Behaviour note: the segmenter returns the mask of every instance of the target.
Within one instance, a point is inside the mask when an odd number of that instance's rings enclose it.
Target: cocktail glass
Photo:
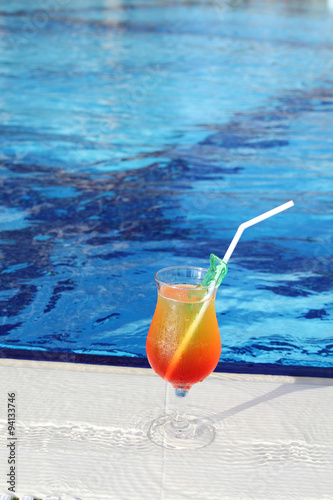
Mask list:
[[[192,385],[205,379],[214,369],[219,361],[221,350],[221,343],[215,310],[215,297],[217,288],[226,274],[229,260],[244,230],[293,206],[292,200],[243,223],[239,227],[222,260],[211,253],[209,270],[187,266],[170,267],[158,271],[155,276],[158,292],[157,305],[147,338],[146,346],[147,356],[151,366],[159,376],[171,383],[175,389],[176,399],[176,412],[172,415],[166,415],[154,420],[149,429],[148,436],[154,443],[167,448],[179,449],[186,448],[193,449],[203,447],[213,441],[215,434],[214,427],[206,420],[193,415],[186,417],[185,403],[188,392]]]
[[[215,298],[217,287],[214,282],[211,286],[200,286],[208,270],[197,267],[185,266],[167,267],[157,272],[155,276],[158,294],[158,298],[156,308],[147,338],[146,347],[147,355],[150,365],[159,376],[172,384],[175,389],[175,413],[161,416],[152,422],[148,434],[151,441],[163,447],[174,449],[192,449],[204,447],[213,441],[215,434],[214,428],[209,419],[195,415],[186,416],[186,403],[187,395],[192,385],[205,379],[215,368],[219,360],[221,352],[221,342],[215,310]]]

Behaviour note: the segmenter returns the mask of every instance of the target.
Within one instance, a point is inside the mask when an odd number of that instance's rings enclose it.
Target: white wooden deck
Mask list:
[[[217,432],[216,439],[210,446],[193,452],[165,450],[152,444],[146,437],[148,421],[169,406],[172,399],[172,389],[150,370],[43,362],[14,361],[2,359],[0,363],[0,493],[7,493],[6,475],[9,471],[8,456],[7,393],[15,392],[17,420],[16,437],[16,496],[30,495],[40,498],[95,500],[258,500],[333,499],[333,380],[285,377],[212,374],[207,380],[191,389],[189,404],[199,408],[215,420]]]

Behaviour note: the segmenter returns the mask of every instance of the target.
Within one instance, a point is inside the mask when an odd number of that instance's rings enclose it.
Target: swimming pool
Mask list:
[[[333,136],[332,132],[333,8],[330,2],[282,1],[176,1],[77,1],[74,5],[67,0],[32,1],[28,5],[16,0],[0,8],[1,200],[0,210],[1,302],[0,342],[1,356],[125,363],[146,366],[145,339],[157,299],[153,274],[163,266],[184,264],[208,267],[211,251],[222,257],[240,223],[293,198],[296,207],[245,232],[230,262],[228,275],[219,291],[216,304],[223,345],[220,368],[245,367],[255,371],[262,365],[283,369],[305,367],[330,375],[333,367],[332,282],[332,184]]]

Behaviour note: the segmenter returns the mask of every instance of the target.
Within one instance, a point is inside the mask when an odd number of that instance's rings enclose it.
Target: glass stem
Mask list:
[[[186,409],[187,395],[189,391],[188,389],[184,389],[176,388],[175,391],[175,412],[172,424],[174,428],[180,431],[189,428],[189,423],[186,414]]]

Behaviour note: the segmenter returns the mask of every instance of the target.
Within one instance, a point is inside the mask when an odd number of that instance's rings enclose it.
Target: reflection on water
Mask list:
[[[222,256],[240,223],[292,198],[296,208],[246,231],[231,260],[227,278],[218,293],[217,310],[223,343],[222,361],[330,366],[333,347],[332,312],[332,76],[332,30],[326,2],[233,2],[217,4],[198,1],[193,3],[85,2],[59,5],[37,22],[37,3],[32,2],[24,9],[15,1],[3,7],[0,19],[1,155],[0,248],[1,266],[1,346],[68,353],[73,352],[145,357],[145,339],[155,305],[154,273],[161,267],[183,263],[207,267],[210,252]]]

